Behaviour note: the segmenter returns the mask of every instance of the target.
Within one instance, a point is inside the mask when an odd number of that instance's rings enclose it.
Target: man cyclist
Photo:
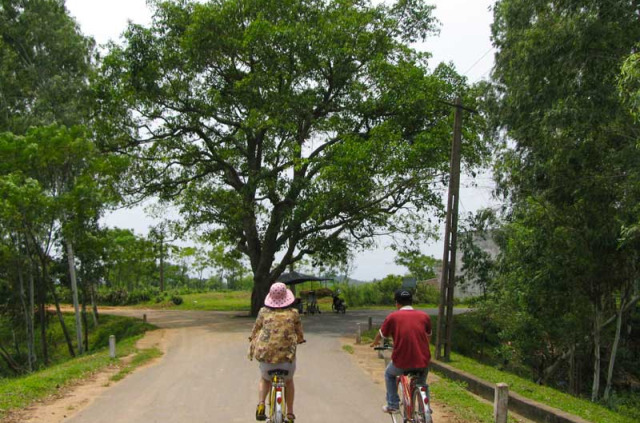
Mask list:
[[[384,413],[393,413],[398,411],[400,401],[397,388],[396,378],[401,375],[407,370],[422,370],[417,383],[425,384],[431,356],[429,346],[432,331],[430,318],[428,314],[412,308],[412,293],[404,288],[395,292],[396,311],[388,314],[370,347],[378,346],[383,338],[392,337],[394,343],[392,358],[385,371],[386,396],[387,404],[382,407]]]

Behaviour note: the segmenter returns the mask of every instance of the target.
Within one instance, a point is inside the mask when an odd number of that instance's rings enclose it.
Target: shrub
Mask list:
[[[183,299],[182,297],[178,295],[173,295],[175,296],[172,296],[171,300],[175,305],[179,305],[183,303]]]
[[[440,293],[439,289],[435,286],[425,282],[421,282],[417,284],[415,295],[415,302],[421,303],[438,304],[440,297]]]

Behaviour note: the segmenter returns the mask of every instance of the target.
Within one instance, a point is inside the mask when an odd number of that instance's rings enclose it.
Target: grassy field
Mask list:
[[[180,295],[183,301],[181,305],[176,305],[168,298],[160,303],[153,301],[140,304],[136,307],[160,309],[193,310],[232,311],[249,311],[251,303],[251,292],[247,291],[217,291],[213,292],[200,293]],[[318,304],[322,312],[332,312],[332,298],[326,297],[318,299]],[[387,305],[371,306],[348,307],[347,312],[350,310],[393,310],[393,306]],[[437,308],[436,304],[418,304],[414,307],[421,308]]]
[[[493,404],[481,401],[469,393],[464,384],[452,381],[439,374],[440,377],[438,381],[430,384],[430,390],[431,398],[439,403],[444,404],[459,418],[468,423],[494,423],[493,408]],[[518,421],[510,414],[508,422],[513,423]]]
[[[249,311],[251,302],[251,292],[247,291],[216,291],[212,292],[180,295],[183,301],[181,305],[175,305],[170,298],[158,303],[152,301],[140,304],[136,307],[163,309],[190,310],[233,311]]]
[[[10,410],[23,408],[37,400],[54,394],[59,390],[98,371],[110,366],[122,366],[121,378],[136,367],[161,354],[157,349],[137,351],[135,344],[145,331],[153,327],[138,320],[124,317],[108,316],[102,316],[103,323],[93,332],[94,345],[100,345],[103,331],[108,342],[108,334],[115,334],[118,341],[116,359],[110,359],[108,347],[97,348],[90,353],[77,358],[64,361],[58,359],[59,363],[26,376],[16,378],[0,379],[0,419]],[[135,353],[136,355],[126,367],[122,365],[121,358]]]

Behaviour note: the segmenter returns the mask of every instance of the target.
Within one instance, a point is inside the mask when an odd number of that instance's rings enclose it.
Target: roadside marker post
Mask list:
[[[110,335],[109,338],[109,352],[111,359],[116,358],[116,342],[115,335]]]
[[[147,323],[147,315],[145,314],[143,314],[143,323]]]
[[[357,329],[356,340],[356,344],[361,344],[361,323],[357,323]]]
[[[372,330],[373,324],[372,325],[373,321],[372,323],[372,317],[369,317],[368,320],[368,329],[369,331]]]
[[[504,383],[498,383],[495,388],[494,409],[494,417],[495,423],[507,423],[508,411],[508,385]]]

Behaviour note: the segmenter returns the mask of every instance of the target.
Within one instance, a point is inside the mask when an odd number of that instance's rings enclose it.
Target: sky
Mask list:
[[[466,76],[471,83],[487,79],[492,68],[494,51],[490,39],[490,27],[492,20],[492,13],[490,9],[496,0],[431,0],[436,7],[434,14],[440,22],[440,35],[433,36],[416,48],[433,53],[431,61],[433,67],[442,62],[453,63],[458,72]],[[99,45],[112,41],[118,42],[129,21],[147,26],[151,21],[151,12],[144,0],[66,0],[67,9],[79,24],[82,32],[93,37]],[[348,276],[361,280],[380,279],[391,273],[401,275],[407,273],[407,269],[394,264],[394,253],[389,249],[390,239],[380,238],[377,248],[356,254],[352,273]],[[496,202],[490,197],[493,184],[489,174],[482,174],[474,180],[468,176],[463,175],[461,183],[459,211],[460,219],[479,208],[496,206]],[[146,234],[150,225],[154,224],[154,219],[146,215],[142,207],[115,211],[105,217],[105,222],[108,226],[133,229],[137,234]],[[422,252],[442,259],[443,252],[442,235],[439,239],[422,246]]]

